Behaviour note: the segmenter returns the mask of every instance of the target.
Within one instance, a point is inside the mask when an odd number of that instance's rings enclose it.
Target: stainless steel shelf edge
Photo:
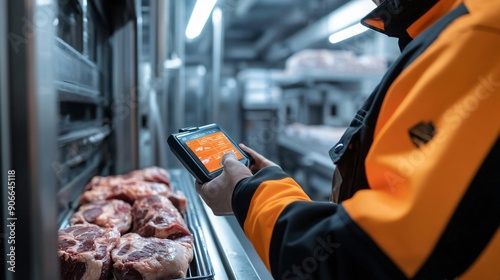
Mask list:
[[[100,104],[104,102],[103,97],[99,96],[99,91],[96,89],[90,89],[86,88],[63,81],[54,81],[55,85],[58,91],[59,101],[90,103]]]
[[[311,147],[311,143],[303,143],[306,141],[300,141],[300,139],[294,139],[292,140],[288,137],[279,135],[278,140],[278,145],[286,148],[296,152],[301,155],[306,157],[327,172],[327,174],[333,174],[335,167],[332,161],[329,157],[326,150],[324,154],[317,151],[314,151],[314,147]],[[333,140],[332,143],[336,143]],[[303,148],[307,146],[307,149]]]
[[[59,137],[58,140],[59,146],[76,140],[87,138],[86,141],[93,143],[100,142],[111,133],[111,129],[109,125],[101,127],[90,127],[84,130],[75,131],[71,132]]]
[[[80,91],[84,90],[88,93],[91,93],[97,95],[99,92],[99,71],[97,65],[61,39],[57,37],[55,39],[55,62],[56,68],[54,80],[65,83],[67,84],[57,84],[58,88],[66,89],[67,92],[70,89],[68,85],[73,85]],[[68,71],[68,69],[72,69],[72,71]]]
[[[360,73],[348,72],[329,72],[323,71],[319,72],[311,71],[306,73],[302,73],[285,77],[281,77],[275,80],[277,83],[283,86],[292,85],[297,83],[310,82],[359,82],[366,79],[375,80],[379,80],[383,76],[383,72],[369,72],[365,73],[361,72]]]
[[[241,244],[233,229],[224,217],[215,216],[210,208],[205,203],[204,205],[206,214],[211,226],[212,234],[214,236],[218,246],[218,252],[222,260],[229,278],[230,279],[263,279],[264,277],[258,274],[251,260]]]

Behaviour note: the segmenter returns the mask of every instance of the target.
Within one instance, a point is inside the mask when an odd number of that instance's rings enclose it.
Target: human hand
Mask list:
[[[238,161],[236,155],[233,153],[227,153],[222,157],[223,171],[219,176],[204,184],[196,182],[196,190],[205,202],[212,210],[215,215],[233,215],[232,204],[232,196],[234,188],[239,181],[245,178],[252,176],[252,173],[249,168],[242,163]]]
[[[254,159],[254,163],[249,167],[253,174],[266,167],[273,166],[278,166],[277,164],[271,161],[263,156],[252,149],[248,147],[243,144],[239,144],[239,145],[243,151],[244,151],[248,154]]]

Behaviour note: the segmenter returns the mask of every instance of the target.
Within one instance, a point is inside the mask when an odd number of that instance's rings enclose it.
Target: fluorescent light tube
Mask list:
[[[369,29],[359,23],[357,24],[356,24],[336,32],[329,37],[329,39],[330,43],[334,44],[342,41],[362,33],[368,30]]]
[[[214,7],[217,0],[197,0],[191,16],[187,26],[185,34],[188,39],[194,39],[200,35]]]
[[[222,12],[220,8],[215,8],[217,9],[214,9],[212,14],[213,20],[213,22],[218,24],[219,23],[221,22],[222,18]]]
[[[176,57],[173,58],[169,60],[166,60],[164,63],[164,67],[167,69],[177,69],[181,67],[182,65],[182,60],[180,58]]]

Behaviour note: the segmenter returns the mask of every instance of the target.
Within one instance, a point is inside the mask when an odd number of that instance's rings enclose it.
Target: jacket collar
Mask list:
[[[376,31],[381,32],[389,36],[399,38],[399,46],[402,49],[413,39],[452,9],[463,1],[461,0],[386,0],[361,20],[362,24]]]

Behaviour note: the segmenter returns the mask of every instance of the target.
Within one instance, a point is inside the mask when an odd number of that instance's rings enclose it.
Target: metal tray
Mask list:
[[[187,272],[185,279],[194,280],[214,279],[214,269],[208,253],[205,237],[200,222],[200,214],[204,209],[199,198],[194,189],[194,180],[188,176],[181,176],[184,174],[172,174],[171,182],[173,189],[182,191],[185,195],[187,199],[187,210],[184,218],[194,238],[193,259]],[[73,209],[65,217],[59,226],[60,230],[69,226],[69,220],[78,207],[75,202]]]
[[[201,201],[194,189],[194,179],[187,176],[179,176],[180,174],[171,174],[171,183],[173,188],[181,191],[186,195],[188,207],[184,218],[188,226],[194,237],[194,256],[187,273],[186,279],[213,279],[214,275],[214,271],[208,252],[205,240],[204,232],[202,230],[198,213],[205,211],[201,203]]]

